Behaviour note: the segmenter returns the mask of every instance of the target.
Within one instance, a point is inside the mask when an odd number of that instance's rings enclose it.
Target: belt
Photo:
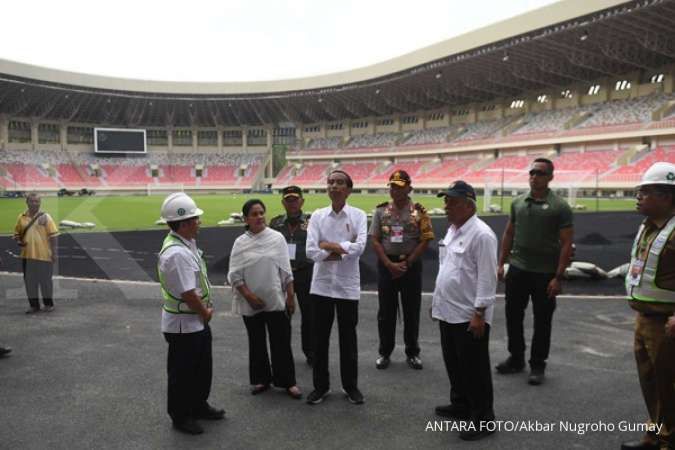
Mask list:
[[[393,261],[398,261],[398,262],[406,260],[409,255],[404,255],[406,254],[400,255],[391,255],[387,254],[386,257]]]

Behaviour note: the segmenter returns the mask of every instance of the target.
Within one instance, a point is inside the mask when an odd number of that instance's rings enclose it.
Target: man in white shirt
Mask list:
[[[212,378],[212,341],[209,323],[213,314],[210,296],[210,286],[205,263],[195,241],[200,225],[199,217],[203,212],[190,197],[183,193],[175,193],[168,196],[163,203],[161,213],[171,230],[164,240],[159,256],[158,271],[162,294],[164,301],[161,324],[161,329],[169,346],[167,367],[168,379],[168,411],[175,429],[188,434],[201,434],[204,430],[194,419],[217,420],[224,418],[225,410],[213,408],[207,401],[210,393]]]
[[[478,440],[494,432],[494,428],[486,426],[485,421],[494,420],[493,403],[493,393],[488,345],[497,285],[497,239],[493,231],[476,214],[476,193],[470,185],[461,180],[453,183],[446,192],[437,195],[445,199],[445,209],[450,226],[441,246],[440,264],[432,304],[432,318],[439,320],[443,356],[450,383],[450,404],[436,407],[436,414],[445,417],[467,421],[466,426],[460,433],[460,438],[466,440]]]
[[[349,401],[355,404],[363,404],[363,396],[357,386],[358,370],[358,359],[356,326],[358,322],[358,301],[360,297],[360,282],[359,259],[365,248],[367,240],[367,218],[364,211],[347,205],[346,200],[350,194],[353,184],[351,177],[343,171],[335,170],[328,175],[328,194],[332,202],[331,206],[317,210],[312,215],[309,223],[306,248],[306,255],[315,262],[310,291],[314,305],[314,319],[312,339],[314,343],[314,360],[313,373],[314,391],[307,397],[307,403],[314,404],[321,403],[329,391],[330,384],[328,367],[330,334],[335,314],[337,314],[339,337],[341,378],[343,389]]]

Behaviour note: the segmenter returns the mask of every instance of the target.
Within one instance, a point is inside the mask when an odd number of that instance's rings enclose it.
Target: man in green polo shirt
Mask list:
[[[511,206],[510,219],[503,234],[497,275],[505,281],[505,307],[507,327],[509,357],[495,367],[500,375],[521,372],[525,365],[524,355],[526,348],[523,331],[524,314],[531,296],[533,305],[534,327],[529,364],[530,368],[529,384],[538,385],[542,383],[550,346],[552,317],[556,306],[556,297],[560,292],[562,278],[571,258],[573,238],[573,222],[572,211],[568,204],[547,187],[553,178],[554,166],[550,159],[536,158],[531,166],[529,173],[530,192],[515,198]],[[508,273],[504,278],[504,263],[510,262]]]

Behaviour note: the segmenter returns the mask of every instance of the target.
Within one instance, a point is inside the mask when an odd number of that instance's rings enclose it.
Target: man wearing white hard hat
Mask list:
[[[168,379],[168,411],[175,429],[188,434],[200,434],[204,431],[195,419],[216,420],[224,418],[224,410],[214,408],[207,403],[210,392],[212,379],[212,339],[209,325],[213,312],[210,296],[211,288],[201,250],[197,248],[195,239],[199,230],[201,211],[190,196],[183,193],[173,193],[166,198],[161,209],[161,216],[167,223],[171,231],[165,238],[159,254],[158,274],[164,301],[162,314],[161,329],[169,346],[167,367]]]
[[[646,217],[639,229],[631,250],[631,263],[625,282],[630,305],[637,313],[634,348],[640,383],[650,419],[648,431],[640,441],[623,443],[622,449],[675,449],[675,235],[675,164],[657,162],[645,172],[637,191],[637,210]]]

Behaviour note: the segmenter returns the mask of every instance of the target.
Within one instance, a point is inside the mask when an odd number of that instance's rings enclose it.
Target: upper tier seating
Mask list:
[[[372,135],[366,134],[353,137],[346,146],[346,148],[359,148],[378,147],[378,148],[394,146],[401,135],[398,133],[379,133]]]

